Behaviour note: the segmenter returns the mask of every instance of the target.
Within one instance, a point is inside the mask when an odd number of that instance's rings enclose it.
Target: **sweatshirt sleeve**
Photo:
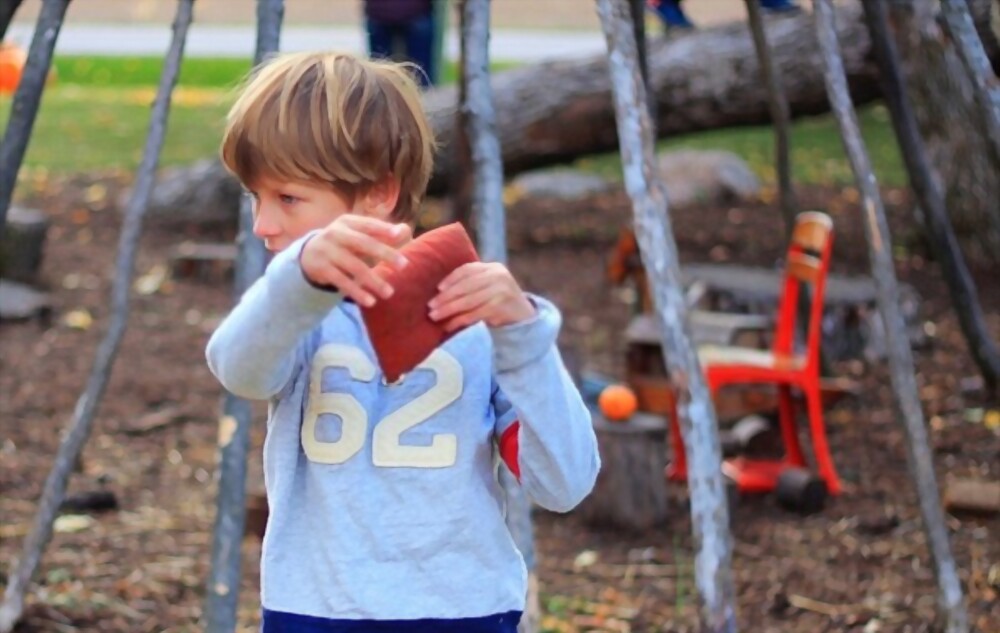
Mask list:
[[[521,483],[529,497],[544,508],[559,512],[567,512],[581,502],[593,488],[600,466],[600,459],[590,412],[564,366],[556,345],[561,319],[556,307],[542,298],[531,296],[539,314],[529,321],[492,330],[497,389],[494,398],[498,438],[518,423],[516,459]]]
[[[298,347],[304,336],[320,324],[324,317],[338,304],[342,297],[339,293],[314,287],[305,277],[299,262],[302,247],[309,238],[308,234],[274,257],[263,275],[246,291],[237,304],[212,335],[206,349],[208,365],[221,384],[230,392],[246,399],[265,400],[276,396],[292,379],[297,363]]]

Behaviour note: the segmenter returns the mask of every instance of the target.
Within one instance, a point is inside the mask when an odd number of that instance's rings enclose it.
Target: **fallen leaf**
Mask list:
[[[597,562],[598,558],[597,552],[590,550],[584,550],[577,555],[573,562],[574,569],[582,569],[590,566]]]
[[[138,278],[135,282],[134,287],[137,292],[142,295],[151,295],[159,291],[169,274],[167,266],[160,264],[156,264],[144,275]]]
[[[95,204],[103,202],[107,196],[107,190],[106,186],[100,183],[95,183],[86,189],[83,196],[84,201],[90,204]]]
[[[85,515],[71,515],[58,516],[53,525],[54,531],[58,533],[71,533],[84,531],[92,527],[96,522],[92,517]]]
[[[994,409],[990,409],[983,417],[982,422],[987,429],[995,431],[1000,429],[1000,410]]]
[[[63,319],[64,324],[71,328],[81,330],[87,330],[93,325],[93,318],[87,309],[77,309],[66,313]]]

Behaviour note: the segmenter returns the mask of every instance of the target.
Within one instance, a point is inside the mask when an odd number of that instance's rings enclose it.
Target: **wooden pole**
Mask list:
[[[759,0],[745,0],[748,13],[748,19],[763,80],[767,88],[768,103],[775,137],[775,160],[779,189],[779,202],[786,229],[787,236],[790,238],[795,225],[798,207],[794,192],[791,173],[789,131],[790,127],[790,111],[779,69],[775,65],[767,38]]]
[[[15,13],[24,0],[0,0],[0,43],[4,38]]]
[[[892,382],[900,415],[906,432],[910,474],[916,486],[925,529],[937,576],[939,608],[949,633],[965,633],[969,629],[959,576],[951,553],[927,431],[916,385],[913,360],[899,303],[899,292],[892,258],[891,237],[883,205],[849,92],[836,34],[833,8],[830,0],[814,0],[813,6],[828,95],[862,199],[863,214],[862,223],[865,230],[877,293],[877,301],[886,336]]]
[[[695,578],[701,602],[700,617],[702,630],[708,633],[736,632],[734,588],[731,569],[731,542],[726,491],[721,470],[721,452],[716,418],[710,394],[687,329],[687,311],[680,283],[677,249],[670,224],[666,188],[656,174],[652,130],[643,83],[640,76],[628,0],[597,0],[597,9],[608,46],[610,73],[626,190],[633,204],[636,235],[642,259],[649,279],[663,340],[665,363],[677,400],[677,414],[689,458],[689,479],[693,532],[696,545]]]
[[[454,132],[449,135],[454,141],[448,145],[447,149],[453,156],[446,155],[439,157],[451,161],[456,168],[450,172],[450,190],[451,220],[460,222],[477,243],[476,227],[472,215],[473,193],[473,177],[471,148],[468,130],[468,109],[465,105],[468,101],[467,93],[468,82],[465,76],[465,64],[463,60],[467,57],[466,50],[469,44],[466,37],[462,36],[461,23],[464,17],[467,0],[458,0],[458,8],[460,33],[460,61],[457,71],[457,97],[451,103],[458,103],[450,122]],[[438,139],[443,135],[437,134]]]
[[[250,446],[251,403],[227,392],[224,397],[222,417],[219,422],[219,447],[218,488],[210,570],[207,584],[204,618],[207,633],[230,633],[236,628],[241,569],[241,544],[243,539],[246,509],[246,487],[247,457]],[[263,242],[253,235],[253,215],[251,200],[245,196],[241,199],[237,240],[238,250],[234,283],[234,293],[237,300],[266,269],[267,255]],[[284,0],[257,0],[257,33],[254,62],[258,66],[279,49],[284,10]]]
[[[135,185],[125,210],[111,295],[111,318],[108,331],[99,346],[85,390],[78,400],[42,494],[32,531],[25,540],[21,557],[9,577],[3,602],[0,606],[0,633],[9,633],[21,616],[28,585],[39,565],[42,553],[52,536],[53,524],[64,497],[73,466],[77,461],[92,428],[96,411],[106,387],[128,320],[129,294],[144,217],[154,183],[156,170],[166,131],[172,93],[178,76],[188,29],[192,19],[194,0],[179,0],[173,28],[173,36],[164,66],[152,111],[149,131]],[[52,2],[42,8],[55,13]]]
[[[475,224],[479,254],[483,260],[507,263],[505,213],[503,202],[503,170],[489,70],[490,0],[464,0],[461,6],[461,18],[463,99],[459,107],[464,116],[465,133],[468,140],[473,174],[471,208]],[[520,633],[534,633],[540,624],[535,567],[535,555],[529,503],[515,476],[503,465],[500,471],[500,482],[506,497],[506,523],[525,561],[529,575],[527,605],[519,629]]]
[[[864,4],[865,15],[882,81],[883,91],[910,180],[922,211],[925,233],[944,276],[961,328],[973,357],[989,389],[995,392],[1000,386],[1000,353],[988,330],[974,281],[963,258],[958,241],[948,215],[943,192],[935,176],[913,111],[908,100],[904,77],[895,43],[890,33],[884,0],[872,0]]]
[[[14,96],[6,131],[0,145],[0,239],[2,239],[8,209],[12,200],[18,174],[24,158],[50,68],[54,49],[70,0],[45,0],[38,17],[34,34],[28,53],[28,58],[19,84]]]

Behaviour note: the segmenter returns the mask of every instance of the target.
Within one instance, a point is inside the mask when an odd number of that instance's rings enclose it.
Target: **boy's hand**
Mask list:
[[[364,216],[348,214],[339,217],[307,241],[300,256],[300,264],[307,279],[317,285],[332,286],[361,305],[372,307],[378,297],[389,298],[395,290],[373,271],[373,267],[381,260],[396,268],[403,269],[409,261],[396,250],[412,238],[411,229],[406,224],[395,224]]]
[[[444,323],[444,328],[450,332],[483,320],[490,327],[500,327],[528,320],[535,315],[535,309],[504,264],[476,262],[463,265],[455,270],[440,283],[438,295],[429,302],[430,318],[435,321]]]

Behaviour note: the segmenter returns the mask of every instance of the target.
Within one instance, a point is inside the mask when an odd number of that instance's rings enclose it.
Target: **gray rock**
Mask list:
[[[46,318],[51,312],[51,299],[49,294],[34,289],[29,286],[13,281],[0,279],[0,321],[24,320],[39,317]]]
[[[667,186],[670,205],[676,207],[686,206],[700,202],[724,202],[757,197],[760,192],[760,181],[744,160],[730,152],[718,150],[677,150],[661,153],[658,158],[660,173]]]
[[[574,200],[605,191],[609,189],[610,183],[603,178],[594,174],[566,168],[558,168],[524,173],[514,178],[511,182],[511,186],[515,188],[519,194],[528,197],[550,197],[565,200]]]
[[[239,184],[216,159],[205,159],[184,167],[167,168],[161,173],[153,190],[147,216],[152,221],[165,224],[190,224],[233,223],[237,222],[241,191]],[[131,191],[124,191],[118,205],[125,210]]]

